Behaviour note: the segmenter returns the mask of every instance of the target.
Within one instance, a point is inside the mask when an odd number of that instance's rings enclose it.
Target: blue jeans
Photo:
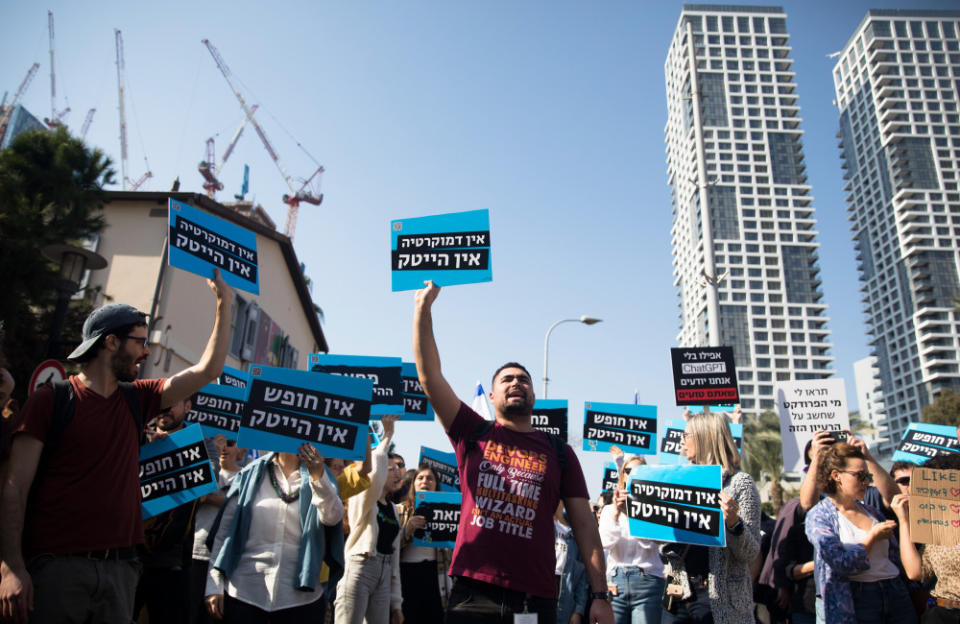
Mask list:
[[[899,577],[870,583],[851,581],[850,585],[853,597],[854,607],[859,624],[917,624],[917,616],[905,585]]]
[[[665,583],[664,579],[646,573],[636,566],[617,566],[608,576],[608,583],[617,587],[617,594],[611,602],[616,624],[660,624],[661,616],[661,600]]]

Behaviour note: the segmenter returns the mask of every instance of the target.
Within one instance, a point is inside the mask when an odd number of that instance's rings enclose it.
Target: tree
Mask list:
[[[0,317],[6,328],[6,353],[11,365],[10,370],[17,380],[17,396],[25,396],[28,376],[44,354],[46,339],[56,298],[57,267],[41,255],[41,248],[54,243],[76,243],[102,230],[104,222],[101,212],[105,196],[103,187],[113,182],[114,171],[109,158],[97,149],[91,149],[61,127],[52,132],[41,130],[20,134],[8,148],[0,152],[0,270],[5,286],[5,296],[0,297]],[[79,342],[80,328],[90,306],[72,306],[63,332],[64,342]]]
[[[743,418],[743,458],[744,470],[752,476],[758,485],[766,481],[770,481],[770,494],[775,516],[784,503],[784,494],[781,482],[784,476],[782,445],[779,417],[772,411],[766,410],[756,417]]]
[[[922,421],[926,423],[948,425],[960,427],[960,393],[956,393],[949,389],[944,389],[931,404],[924,407],[922,411]]]

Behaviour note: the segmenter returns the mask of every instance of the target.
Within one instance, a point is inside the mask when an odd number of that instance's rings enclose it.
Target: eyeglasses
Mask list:
[[[149,336],[128,336],[130,335],[122,337],[122,340],[132,340],[138,343],[142,348],[147,348]]]
[[[867,471],[860,471],[856,472],[848,471],[838,471],[844,473],[854,475],[860,482],[867,483],[873,480],[872,474]]]
[[[898,478],[895,481],[897,484],[905,486],[909,486],[911,477],[909,476],[906,476]]]

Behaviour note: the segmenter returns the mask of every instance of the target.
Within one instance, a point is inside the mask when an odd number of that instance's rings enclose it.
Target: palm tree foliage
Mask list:
[[[745,417],[743,421],[743,467],[759,485],[768,481],[771,483],[770,492],[775,514],[778,513],[784,502],[781,481],[784,475],[782,444],[779,419],[776,413],[766,410],[758,416]]]

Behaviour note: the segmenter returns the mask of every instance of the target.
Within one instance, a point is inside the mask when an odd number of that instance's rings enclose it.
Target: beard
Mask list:
[[[157,429],[164,432],[176,431],[182,427],[185,419],[186,414],[179,417],[171,415],[169,417],[161,416],[157,421]],[[168,419],[171,424],[164,424]]]
[[[509,420],[517,420],[526,418],[532,415],[533,404],[529,400],[527,397],[523,397],[522,402],[513,403],[508,400],[504,405],[502,412],[503,416]],[[518,397],[510,397],[511,399]]]
[[[138,378],[138,370],[136,364],[132,356],[121,350],[111,357],[111,370],[119,382],[131,382]]]

